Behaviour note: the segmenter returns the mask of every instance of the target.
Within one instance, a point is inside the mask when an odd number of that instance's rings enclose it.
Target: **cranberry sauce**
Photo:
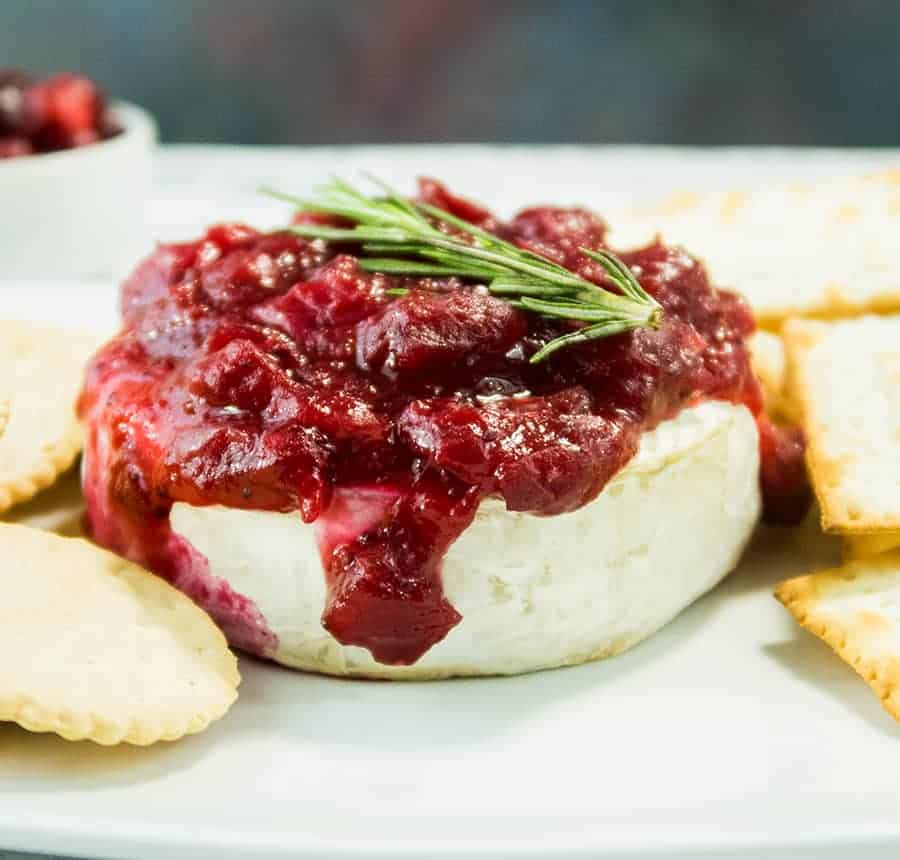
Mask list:
[[[573,510],[591,501],[636,452],[641,434],[690,405],[712,398],[743,404],[760,416],[761,398],[744,339],[755,329],[751,312],[737,295],[710,287],[703,266],[680,250],[656,244],[621,256],[666,311],[662,325],[572,347],[535,366],[527,360],[547,341],[571,329],[571,324],[519,311],[480,287],[451,279],[402,279],[361,272],[351,250],[285,233],[262,234],[240,225],[214,227],[198,242],[161,246],[123,285],[124,330],[93,359],[79,409],[91,425],[85,466],[90,528],[99,540],[176,581],[182,570],[169,547],[168,513],[174,501],[289,512],[315,523],[329,592],[322,623],[339,642],[367,647],[381,663],[412,664],[461,620],[441,590],[441,559],[488,495],[502,498],[509,509],[547,516]],[[604,272],[577,249],[604,245],[604,223],[586,210],[543,207],[524,211],[507,224],[429,181],[421,185],[426,199],[603,284]],[[795,518],[805,502],[778,471],[794,469],[803,446],[783,444],[768,423],[761,447],[768,509],[783,519]],[[272,649],[259,623],[259,643],[236,642],[261,654]],[[398,299],[387,291],[400,285],[409,291]],[[246,619],[255,607],[237,607]]]
[[[92,81],[84,77],[71,74],[62,74],[43,80],[37,80],[21,71],[0,69],[0,159],[29,155],[79,147],[111,137],[119,131],[108,115],[103,95]]]

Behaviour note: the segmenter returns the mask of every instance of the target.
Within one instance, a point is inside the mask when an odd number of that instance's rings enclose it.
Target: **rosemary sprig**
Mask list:
[[[524,310],[546,316],[586,323],[583,327],[549,341],[529,359],[536,364],[561,348],[643,327],[659,327],[663,308],[643,289],[629,268],[609,251],[583,248],[579,251],[602,266],[617,293],[590,282],[550,260],[516,246],[441,209],[404,198],[383,183],[374,179],[384,196],[370,197],[337,177],[309,198],[300,198],[264,188],[267,194],[294,204],[301,211],[338,216],[353,223],[348,228],[304,223],[289,229],[303,237],[360,245],[360,269],[391,275],[448,277],[453,276],[485,283],[490,292]],[[448,225],[464,236],[447,233]]]

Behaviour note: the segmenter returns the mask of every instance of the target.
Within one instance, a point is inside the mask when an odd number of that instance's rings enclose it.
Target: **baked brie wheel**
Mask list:
[[[161,246],[123,284],[123,330],[92,359],[80,405],[86,433],[83,482],[89,532],[97,542],[161,575],[205,608],[236,648],[289,666],[338,675],[409,679],[520,673],[612,656],[653,633],[732,570],[760,515],[787,521],[803,515],[807,503],[802,440],[769,422],[751,356],[752,312],[738,294],[712,286],[700,261],[660,241],[617,255],[608,250],[605,223],[586,209],[532,207],[505,222],[426,179],[417,198],[367,197],[337,179],[302,206],[292,227],[267,234],[242,225],[216,225],[197,241]]]
[[[399,679],[431,679],[459,676],[515,674],[613,656],[647,638],[720,581],[734,567],[755,526],[760,510],[758,437],[755,421],[746,407],[710,402],[687,410],[643,436],[639,452],[593,501],[571,513],[546,518],[507,511],[501,500],[484,500],[475,518],[446,554],[443,567],[444,594],[462,616],[460,623],[410,667],[379,664],[364,647],[343,646],[321,627],[326,591],[313,525],[303,524],[299,515],[174,504],[171,515],[172,528],[208,560],[211,573],[254,601],[279,643],[271,658],[291,667],[330,674]]]

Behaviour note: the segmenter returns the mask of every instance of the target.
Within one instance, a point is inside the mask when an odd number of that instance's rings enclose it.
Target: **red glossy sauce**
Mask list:
[[[275,644],[254,606],[189,562],[167,523],[172,502],[298,512],[306,522],[315,522],[329,590],[322,623],[341,643],[366,646],[381,663],[412,664],[461,620],[442,592],[441,560],[486,496],[500,496],[509,509],[547,516],[573,510],[593,499],[636,452],[641,435],[684,408],[710,398],[745,404],[759,416],[762,399],[744,340],[755,328],[750,310],[735,294],[710,287],[704,268],[684,252],[658,244],[620,255],[666,310],[663,325],[560,351],[543,364],[530,365],[529,355],[570,326],[516,310],[482,288],[455,281],[412,281],[362,273],[350,251],[282,233],[264,235],[242,226],[215,226],[199,242],[161,246],[123,285],[124,330],[93,359],[80,407],[89,422],[85,480],[89,525],[97,539],[196,592],[219,595],[211,610],[250,651],[270,654]],[[420,192],[429,200],[602,283],[604,273],[576,249],[603,245],[605,225],[589,211],[543,207],[524,211],[507,224],[427,181]],[[791,489],[803,446],[771,444],[780,434],[766,423],[761,448],[768,510],[783,519],[798,518],[806,501]],[[393,299],[385,289],[402,284],[410,293]],[[787,482],[772,477],[774,469],[790,473]]]
[[[38,80],[19,70],[0,69],[0,159],[45,153],[87,145],[114,136],[120,131],[108,115],[103,94],[91,80],[80,75],[62,74],[43,80]]]
[[[764,414],[757,417],[760,440],[760,483],[765,504],[765,520],[771,524],[797,525],[812,506],[813,494],[808,478],[804,457],[806,445],[805,435],[800,428],[775,426]]]

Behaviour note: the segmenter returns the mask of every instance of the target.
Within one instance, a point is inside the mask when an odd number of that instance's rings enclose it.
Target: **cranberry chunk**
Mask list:
[[[299,510],[305,522],[313,522],[327,505],[330,495],[330,468],[331,453],[327,441],[314,429],[293,425],[259,431],[253,425],[236,421],[226,426],[185,427],[176,435],[166,455],[164,469],[168,474],[168,493],[171,498],[198,505],[221,504],[230,507],[286,511]]]
[[[303,250],[301,241],[290,234],[274,234],[266,236],[248,238],[245,246],[233,249],[218,247],[225,253],[200,269],[199,280],[202,293],[214,307],[228,310],[257,303],[287,290],[303,274]],[[215,242],[215,234],[209,239]]]
[[[310,351],[327,355],[335,355],[342,350],[334,350],[335,340],[341,346],[341,338],[335,335],[335,328],[351,326],[373,313],[384,303],[383,278],[359,271],[356,258],[346,255],[340,255],[314,271],[307,278],[296,283],[283,295],[256,307],[251,314],[256,320],[284,331]]]
[[[93,82],[79,75],[63,74],[35,84],[26,90],[27,110],[37,130],[34,134],[38,147],[44,151],[77,147],[100,140],[99,130],[102,124],[105,107],[103,97]]]
[[[577,208],[565,208],[544,206],[523,210],[511,222],[508,237],[522,247],[571,269],[589,280],[603,282],[606,278],[603,268],[582,254],[579,248],[597,249],[603,246],[606,232],[605,222],[588,210]]]
[[[433,466],[445,470],[467,483],[479,485],[502,496],[509,509],[548,515],[573,510],[590,500],[634,452],[634,442],[629,440],[622,425],[589,412],[590,398],[583,389],[576,389],[551,397],[479,405],[459,399],[415,401],[406,409],[398,424],[404,440]]]
[[[209,354],[215,353],[235,341],[244,341],[255,345],[259,351],[276,362],[280,370],[284,371],[285,378],[294,378],[303,364],[303,359],[294,340],[284,333],[274,329],[260,327],[237,321],[227,321],[217,326],[209,336],[205,344],[205,351]]]
[[[392,374],[420,373],[436,367],[444,367],[504,354],[526,333],[526,322],[522,314],[507,303],[490,295],[483,289],[471,288],[440,294],[417,289],[389,305],[380,316],[361,323],[357,331],[357,359],[359,366]]]
[[[274,389],[279,383],[279,369],[274,360],[265,354],[254,344],[247,340],[233,340],[198,365],[190,386],[192,391],[213,406],[257,415],[269,405]]]

